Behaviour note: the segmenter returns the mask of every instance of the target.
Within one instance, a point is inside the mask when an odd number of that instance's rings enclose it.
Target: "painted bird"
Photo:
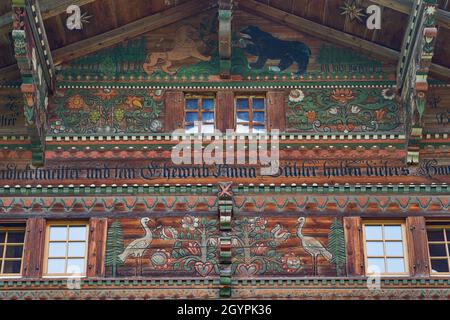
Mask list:
[[[314,276],[318,275],[317,274],[317,256],[322,255],[327,261],[331,261],[333,255],[329,251],[325,249],[321,242],[313,237],[302,235],[302,229],[305,223],[306,219],[305,217],[300,217],[298,220],[299,223],[297,227],[297,237],[301,240],[303,248],[306,252],[312,256],[313,268]]]
[[[140,222],[145,232],[144,237],[135,240],[131,242],[123,252],[119,255],[119,259],[124,262],[129,256],[133,257],[137,260],[135,273],[137,274],[138,266],[140,266],[140,272],[142,276],[142,259],[145,252],[150,246],[152,242],[153,238],[153,233],[147,224],[152,219],[145,217],[140,220]]]

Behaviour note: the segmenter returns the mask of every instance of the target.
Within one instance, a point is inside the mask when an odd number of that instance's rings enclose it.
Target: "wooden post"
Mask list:
[[[347,273],[349,277],[354,276],[365,276],[363,241],[362,236],[362,223],[360,217],[344,217],[344,230],[346,246],[347,258]]]
[[[89,235],[88,252],[87,271],[86,273],[87,277],[100,277],[104,276],[105,272],[104,260],[106,248],[107,230],[107,226],[108,222],[106,218],[91,218],[89,222]]]
[[[277,129],[281,132],[284,132],[286,129],[286,124],[285,101],[285,92],[281,91],[269,91],[267,94],[267,130],[273,130]]]
[[[184,96],[182,92],[167,92],[165,100],[165,132],[170,133],[177,129],[182,129],[184,125]]]
[[[427,277],[430,275],[429,256],[425,217],[408,217],[406,222],[407,234],[407,244],[409,263],[409,270],[412,276],[419,277]]]
[[[231,91],[217,91],[217,97],[216,128],[220,130],[222,133],[226,133],[227,129],[235,130],[235,118],[234,97],[234,93]]]
[[[39,217],[37,218],[31,218],[27,220],[26,227],[26,231],[24,247],[23,266],[23,276],[27,278],[38,278],[42,276],[43,272],[43,262],[45,242],[45,219]]]

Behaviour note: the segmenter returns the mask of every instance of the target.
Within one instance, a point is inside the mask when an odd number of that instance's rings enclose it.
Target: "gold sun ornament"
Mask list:
[[[359,0],[346,0],[343,5],[344,6],[340,7],[341,11],[341,15],[344,15],[348,17],[351,21],[358,20],[359,22],[363,22],[363,17],[365,17],[364,9],[361,5]]]

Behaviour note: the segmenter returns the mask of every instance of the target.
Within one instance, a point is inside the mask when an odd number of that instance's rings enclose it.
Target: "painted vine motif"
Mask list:
[[[345,88],[338,88],[336,89],[312,89],[305,91],[298,89],[292,90],[289,94],[287,116],[288,128],[293,131],[328,132],[340,132],[344,133],[357,132],[378,132],[397,131],[401,129],[403,116],[398,105],[395,100],[395,93],[393,89],[386,89],[356,88],[349,89]]]
[[[232,246],[232,260],[231,271],[233,276],[248,278],[259,276],[332,276],[345,274],[345,241],[341,219],[322,217],[318,218],[292,217],[257,217],[241,217],[234,220],[230,234]],[[219,228],[217,219],[188,214],[182,217],[167,217],[156,219],[145,217],[138,219],[125,219],[115,220],[109,224],[105,262],[107,275],[123,277],[157,275],[166,275],[171,272],[187,276],[210,277],[219,275]]]
[[[164,107],[164,91],[160,90],[130,89],[125,90],[113,89],[83,90],[75,90],[69,89],[65,91],[58,91],[57,96],[50,112],[51,116],[49,120],[49,132],[56,134],[61,133],[79,133],[83,134],[96,133],[110,134],[121,133],[155,133],[160,132],[163,128],[162,118]]]

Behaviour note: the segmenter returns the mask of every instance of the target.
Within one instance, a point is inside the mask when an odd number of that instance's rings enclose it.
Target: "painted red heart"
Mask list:
[[[258,264],[239,264],[236,269],[238,274],[245,276],[251,276],[256,275],[260,268]]]
[[[206,277],[212,271],[213,267],[213,265],[212,264],[208,262],[204,263],[204,262],[199,261],[195,263],[194,268],[202,277]]]

